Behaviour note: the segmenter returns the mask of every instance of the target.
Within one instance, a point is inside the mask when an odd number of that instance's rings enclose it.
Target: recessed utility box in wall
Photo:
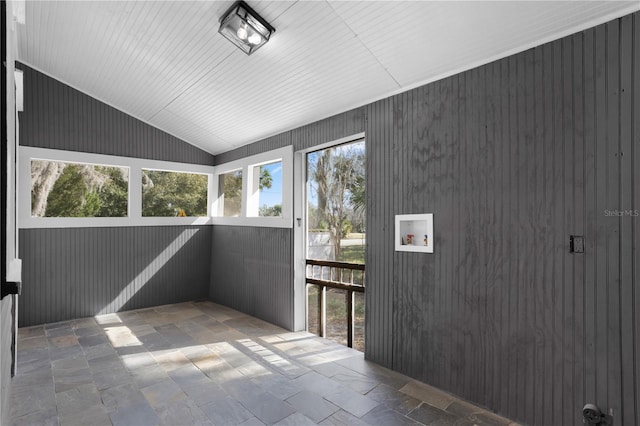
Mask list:
[[[395,251],[417,252],[434,253],[433,223],[433,214],[409,214],[405,215],[395,215]]]

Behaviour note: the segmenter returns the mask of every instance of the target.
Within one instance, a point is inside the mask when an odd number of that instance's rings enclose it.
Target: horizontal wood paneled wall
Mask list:
[[[20,229],[20,255],[23,260],[23,294],[20,299],[19,325],[23,326],[202,298],[206,298],[210,279],[211,227],[154,227],[35,229]],[[20,65],[24,72],[25,109],[20,115],[20,145],[199,164],[213,164],[213,156],[201,150],[98,101],[27,66]]]
[[[20,326],[27,326],[184,301],[206,299],[208,295],[211,253],[211,226],[166,226],[154,227],[35,229],[23,229],[20,233],[20,256],[23,260],[23,292],[20,298],[19,321]]]
[[[640,425],[638,375],[640,364],[640,297],[639,286],[640,196],[640,17],[638,13],[376,103],[369,106],[366,134],[368,195],[366,357],[493,409],[509,417],[533,425],[581,425],[581,408],[589,401],[614,414],[614,425]],[[435,251],[434,255],[394,252],[393,231],[394,214],[434,212]],[[569,254],[569,235],[585,236],[585,254]]]
[[[291,229],[230,226],[213,226],[211,256],[211,279],[209,294],[211,300],[231,307],[288,329],[293,329],[293,302],[292,233]]]
[[[24,64],[18,64],[24,73],[24,112],[19,113],[20,123],[20,145],[139,158],[209,165],[213,165],[213,155],[183,141],[118,110],[35,70]]]

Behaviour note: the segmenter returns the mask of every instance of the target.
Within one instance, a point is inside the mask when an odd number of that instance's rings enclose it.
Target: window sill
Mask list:
[[[291,218],[279,217],[214,217],[211,218],[213,225],[232,226],[259,227],[286,228],[293,228],[293,222]]]
[[[38,218],[22,219],[19,224],[20,229],[62,228],[104,227],[128,227],[151,226],[180,226],[203,225],[212,225],[211,218],[205,217],[152,217],[135,219],[131,218],[59,218],[52,217],[48,218],[38,217]]]

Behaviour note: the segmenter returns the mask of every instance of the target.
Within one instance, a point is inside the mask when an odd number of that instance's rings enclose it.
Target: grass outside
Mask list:
[[[346,301],[347,293],[345,290],[333,289],[327,289],[326,296],[326,333],[325,337],[343,345],[347,346],[347,305]],[[364,352],[364,316],[365,304],[364,293],[355,293],[354,314],[353,348]],[[320,287],[315,285],[308,285],[308,331],[315,334],[319,335],[319,314],[318,309],[320,294]]]
[[[346,300],[347,294],[346,290],[327,289],[326,296],[326,338],[347,346],[347,304]],[[364,319],[365,303],[364,294],[356,292],[354,304],[354,336],[353,348],[364,352]],[[319,334],[318,308],[320,293],[320,287],[315,285],[308,285],[308,327],[310,332]],[[342,246],[338,261],[365,264],[365,245]],[[363,276],[362,271],[354,271],[353,283],[362,283]]]
[[[365,245],[354,245],[350,246],[341,247],[341,252],[338,261],[365,264]]]

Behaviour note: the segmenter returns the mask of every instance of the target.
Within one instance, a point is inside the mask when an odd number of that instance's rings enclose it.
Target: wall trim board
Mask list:
[[[15,280],[19,274],[12,266],[16,264],[17,250],[17,237],[15,201],[15,158],[17,126],[15,74],[14,60],[16,53],[16,31],[14,21],[14,3],[3,1],[0,5],[2,28],[1,64],[2,84],[2,112],[0,120],[2,120],[2,138],[0,144],[1,160],[0,177],[0,230],[2,245],[0,260],[0,284],[3,296],[0,301],[0,424],[8,424],[11,418],[11,410],[10,399],[12,391],[12,379],[15,374],[17,326],[16,312],[17,308],[17,296],[6,292],[13,293],[17,290]]]

